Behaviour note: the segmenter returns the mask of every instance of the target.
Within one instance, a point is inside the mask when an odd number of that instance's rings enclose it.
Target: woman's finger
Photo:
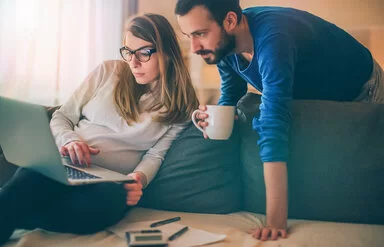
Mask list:
[[[131,184],[127,183],[128,184],[124,184],[125,189],[129,191],[140,191],[142,190],[142,186],[141,183],[135,183]]]
[[[129,197],[128,196],[127,201],[139,201],[141,197]]]
[[[76,143],[73,145],[74,149],[75,153],[76,153],[78,164],[82,165],[85,164],[84,153],[83,155],[82,147],[78,144]]]
[[[139,201],[134,201],[128,200],[126,204],[130,206],[133,206],[137,204],[138,202]]]
[[[71,145],[67,147],[67,150],[71,160],[72,164],[77,164],[77,158],[76,154],[72,145]]]
[[[81,147],[83,152],[85,165],[90,166],[91,164],[91,155],[89,147],[85,142],[82,146],[81,144]]]
[[[60,154],[63,156],[68,156],[68,152],[66,147],[64,146],[63,145],[60,149]]]
[[[142,191],[141,190],[139,191],[129,191],[127,194],[128,197],[138,197],[142,196]]]

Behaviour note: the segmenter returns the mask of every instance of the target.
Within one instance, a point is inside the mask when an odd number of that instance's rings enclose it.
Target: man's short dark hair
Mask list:
[[[239,4],[239,0],[178,0],[175,9],[175,14],[178,15],[183,16],[190,12],[194,7],[198,6],[202,6],[206,8],[210,13],[213,19],[221,26],[223,25],[223,22],[228,12],[232,11],[236,13],[238,24],[241,20],[242,16],[242,10]]]

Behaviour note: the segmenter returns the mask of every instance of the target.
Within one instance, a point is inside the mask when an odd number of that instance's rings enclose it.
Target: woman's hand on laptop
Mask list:
[[[124,184],[124,186],[127,191],[127,196],[126,201],[127,205],[132,206],[136,205],[139,201],[142,195],[143,194],[142,189],[146,184],[146,179],[147,181],[145,174],[141,172],[134,172],[127,175],[136,181],[136,183],[128,183]]]
[[[85,165],[90,166],[91,162],[91,155],[99,154],[100,150],[90,147],[87,143],[80,141],[74,141],[69,143],[68,143],[60,148],[60,152],[62,156],[69,156],[73,164]]]

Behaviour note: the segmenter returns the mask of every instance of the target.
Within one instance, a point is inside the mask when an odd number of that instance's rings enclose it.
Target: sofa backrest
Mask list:
[[[236,124],[234,129],[233,134],[228,141],[205,140],[201,132],[191,123],[186,128],[173,143],[165,158],[161,167],[155,178],[145,190],[143,196],[140,201],[140,206],[166,210],[182,211],[204,213],[227,213],[242,210],[242,185],[240,175],[240,135]],[[8,163],[2,154],[0,145],[0,187],[11,177],[17,168],[17,166]],[[47,108],[47,113],[50,119],[54,111],[59,107]]]
[[[293,120],[290,137],[290,159],[287,166],[289,183],[289,218],[384,224],[384,105],[368,103],[295,100],[291,106]],[[263,174],[263,166],[260,161],[259,152],[256,144],[258,136],[251,126],[252,117],[257,114],[260,101],[260,96],[253,94],[248,94],[239,101],[238,108],[241,113],[241,154],[243,174],[244,209],[250,211],[261,213],[265,213],[265,188]]]

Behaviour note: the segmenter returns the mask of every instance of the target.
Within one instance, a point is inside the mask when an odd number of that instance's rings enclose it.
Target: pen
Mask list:
[[[168,241],[171,241],[179,237],[184,234],[184,233],[188,231],[188,226],[185,226],[185,227],[175,233],[168,238]]]
[[[151,228],[167,224],[178,221],[182,218],[180,217],[176,217],[172,218],[156,222],[152,223],[150,226]]]

